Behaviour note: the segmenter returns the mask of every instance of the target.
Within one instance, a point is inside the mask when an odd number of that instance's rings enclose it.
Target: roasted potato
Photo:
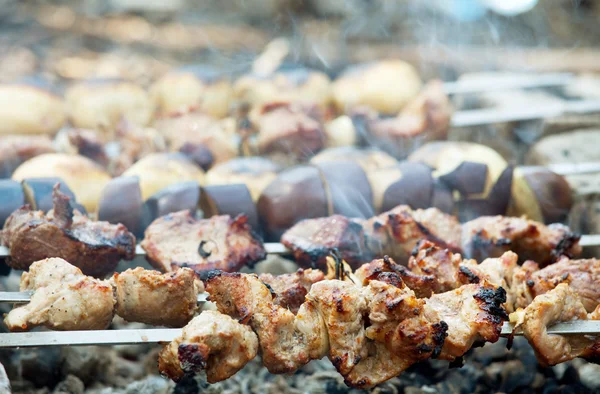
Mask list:
[[[194,181],[201,185],[204,183],[204,171],[197,166],[184,155],[180,153],[154,153],[144,157],[133,165],[123,173],[123,176],[135,176],[139,177],[140,184],[142,195],[142,199],[145,200],[166,187],[173,184],[186,181]]]
[[[62,127],[66,120],[65,106],[62,98],[45,89],[37,86],[26,84],[0,84],[0,135],[13,134],[46,134],[51,135],[55,133]]]
[[[67,109],[70,121],[75,127],[95,129],[114,129],[118,123],[124,120],[135,125],[144,126],[148,125],[152,117],[153,109],[150,99],[146,91],[134,83],[118,80],[95,80],[78,83],[68,88],[65,95]]]
[[[265,187],[275,178],[280,170],[280,167],[270,160],[262,157],[246,157],[242,158],[235,158],[212,168],[206,173],[206,185],[223,185],[241,183],[246,185],[249,190],[252,197],[253,201],[257,201]]]
[[[22,181],[28,178],[37,178],[54,177],[61,178],[74,193],[78,202],[83,205],[88,212],[95,212],[97,208],[101,193],[106,184],[110,181],[111,177],[107,172],[98,165],[89,159],[82,156],[57,153],[49,153],[37,156],[25,162],[16,169],[12,176],[12,179]]]
[[[333,101],[338,111],[343,112],[348,112],[360,106],[366,106],[380,113],[392,115],[397,113],[412,99],[418,94],[422,86],[422,82],[415,68],[408,63],[398,60],[387,60],[374,63],[352,66],[332,83],[332,93]]]
[[[156,112],[159,116],[166,115],[182,111],[187,112],[191,107],[201,112],[217,118],[223,118],[228,114],[233,90],[231,80],[214,69],[201,66],[188,66],[169,72],[154,83],[150,90],[150,95]]]

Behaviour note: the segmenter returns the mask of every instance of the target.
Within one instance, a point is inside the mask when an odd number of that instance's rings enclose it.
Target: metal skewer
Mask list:
[[[94,346],[167,343],[173,340],[181,334],[181,329],[126,329],[122,330],[60,331],[46,331],[19,333],[0,333],[0,348],[38,347],[61,346]],[[600,335],[600,320],[578,320],[556,324],[548,328],[548,333],[556,335]],[[513,325],[507,322],[503,325],[501,336],[506,337],[523,335],[518,329],[513,334]]]
[[[34,293],[31,291],[27,291],[23,292],[0,292],[0,303],[26,303],[30,302],[31,297]],[[197,300],[198,303],[203,303],[207,301],[208,293],[199,293]]]
[[[453,82],[445,82],[443,88],[445,93],[451,95],[478,93],[482,93],[497,90],[537,88],[565,85],[574,80],[575,76],[569,73],[547,73],[539,75],[528,75],[516,76],[512,75],[507,77],[499,76],[495,78],[491,78],[486,80],[474,80],[464,79]]]

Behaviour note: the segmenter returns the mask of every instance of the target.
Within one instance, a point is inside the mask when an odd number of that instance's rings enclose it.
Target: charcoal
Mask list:
[[[589,363],[580,367],[578,373],[580,379],[582,384],[586,387],[592,390],[596,390],[600,391],[600,365]]]
[[[67,375],[65,379],[58,384],[54,389],[53,394],[83,394],[85,391],[85,385],[80,379],[73,375]]]
[[[501,391],[508,392],[513,392],[519,389],[529,387],[535,378],[536,370],[534,369],[528,368],[519,360],[511,360],[504,363],[503,370],[501,374],[502,378]]]
[[[128,385],[123,392],[125,394],[136,394],[140,393],[149,394],[167,394],[170,392],[171,386],[170,382],[163,378],[156,376],[149,376],[142,380],[136,381]]]
[[[60,353],[60,349],[56,348],[38,348],[36,349],[30,349],[21,352],[20,356],[21,376],[22,378],[31,382],[37,387],[53,387],[59,382],[60,376],[60,370],[57,366],[61,360]]]

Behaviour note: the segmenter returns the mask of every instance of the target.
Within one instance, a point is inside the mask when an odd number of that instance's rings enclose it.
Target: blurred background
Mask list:
[[[242,72],[248,69],[255,57],[273,37],[288,37],[292,44],[292,60],[326,71],[335,76],[346,64],[391,57],[401,58],[417,66],[425,80],[434,76],[450,80],[469,70],[552,70],[589,72],[600,71],[600,54],[594,45],[600,38],[597,22],[600,15],[600,3],[592,0],[517,0],[513,1],[479,0],[390,1],[386,0],[207,0],[203,1],[177,0],[166,2],[155,0],[16,1],[0,0],[0,80],[10,81],[26,75],[43,74],[47,77],[68,80],[95,77],[122,77],[146,84],[176,65],[191,63],[208,63],[222,67],[223,71]]]

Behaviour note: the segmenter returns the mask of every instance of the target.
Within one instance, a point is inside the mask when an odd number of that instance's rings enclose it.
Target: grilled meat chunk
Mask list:
[[[303,267],[316,267],[322,269],[326,268],[326,259],[335,249],[343,259],[356,269],[362,262],[368,261],[371,257],[366,245],[362,226],[352,220],[340,215],[334,215],[328,217],[302,220],[285,232],[281,238],[281,243],[291,250],[296,261]]]
[[[144,239],[141,243],[142,248],[146,251],[148,260],[154,267],[163,272],[173,271],[180,267],[189,267],[198,273],[218,269],[225,271],[236,271],[245,265],[251,265],[262,260],[266,257],[266,252],[262,244],[262,240],[250,229],[245,215],[239,215],[233,219],[227,215],[215,216],[209,219],[197,220],[189,211],[185,210],[166,215],[157,219],[146,229]]]
[[[159,272],[138,267],[134,269],[129,269],[121,273],[115,273],[111,281],[115,289],[116,299],[116,314],[128,321],[144,323],[157,326],[182,327],[192,319],[197,309],[197,297],[201,284],[196,284],[196,275],[190,268],[182,268],[176,271],[163,274]]]
[[[515,329],[520,328],[534,350],[538,360],[543,366],[554,365],[579,357],[597,360],[600,355],[600,342],[597,337],[584,335],[556,335],[547,333],[547,327],[556,323],[574,320],[583,320],[588,319],[585,307],[581,302],[575,289],[570,288],[565,282],[544,294],[537,296],[529,306],[511,314],[510,319],[515,325]],[[599,317],[595,314],[588,316],[592,319]]]
[[[461,226],[455,217],[444,213],[435,208],[413,210],[405,205],[401,205],[389,211],[362,222],[369,250],[376,256],[382,256],[387,255],[402,265],[406,265],[418,241],[425,239],[430,241],[436,245],[456,252],[460,252],[460,240]]]
[[[2,234],[3,243],[10,248],[10,257],[7,262],[13,269],[27,270],[33,262],[51,257],[61,257],[82,270],[84,274],[99,277],[103,277],[113,272],[120,259],[130,260],[134,258],[136,239],[122,224],[115,225],[105,222],[93,221],[72,208],[68,197],[59,191],[60,186],[56,185],[53,192],[54,209],[46,214],[41,211],[32,211],[28,205],[23,206],[12,214],[6,221]]]
[[[430,321],[444,321],[448,326],[447,335],[439,357],[442,359],[452,361],[462,356],[477,342],[495,342],[499,339],[503,322],[509,318],[502,305],[506,302],[506,291],[486,283],[465,285],[451,291],[434,295],[428,299],[424,307],[424,315]]]
[[[521,262],[528,260],[534,260],[542,267],[557,261],[561,256],[574,257],[581,253],[581,247],[578,243],[580,236],[570,231],[568,227],[560,224],[554,224],[547,226],[540,223],[522,218],[499,216],[485,216],[463,224],[462,245],[465,257],[480,260],[487,257],[498,257],[503,253],[510,250],[517,254]]]
[[[312,285],[325,279],[324,273],[319,270],[308,269],[306,270],[300,269],[294,273],[278,275],[274,275],[267,273],[259,275],[259,280],[269,286],[275,296],[274,300],[274,304],[289,309],[292,313],[296,314],[301,305],[305,301],[305,297],[311,289]]]
[[[33,157],[46,153],[51,153],[55,152],[51,139],[45,135],[8,135],[4,136],[0,136],[0,178],[10,178],[13,172],[19,165]]]
[[[520,293],[519,307],[525,307],[531,303],[537,296],[548,292],[555,288],[562,283],[566,283],[576,292],[587,312],[593,312],[600,303],[600,260],[596,259],[574,260],[563,257],[557,262],[539,270],[537,264],[531,261],[524,263],[520,281],[526,285],[525,290]]]
[[[20,291],[34,291],[29,303],[14,309],[7,315],[4,321],[10,331],[25,331],[37,326],[43,325],[54,330],[84,330],[103,329],[107,328],[113,318],[115,302],[112,286],[106,281],[95,279],[84,275],[80,269],[59,258],[50,258],[34,262],[31,266],[29,271],[22,274],[20,286]]]
[[[164,347],[159,354],[159,372],[178,382],[186,374],[206,371],[207,381],[213,383],[224,380],[232,376],[256,356],[258,349],[258,341],[256,336],[248,326],[239,323],[230,317],[215,311],[208,310],[196,317],[187,325],[183,329],[182,335]]]

